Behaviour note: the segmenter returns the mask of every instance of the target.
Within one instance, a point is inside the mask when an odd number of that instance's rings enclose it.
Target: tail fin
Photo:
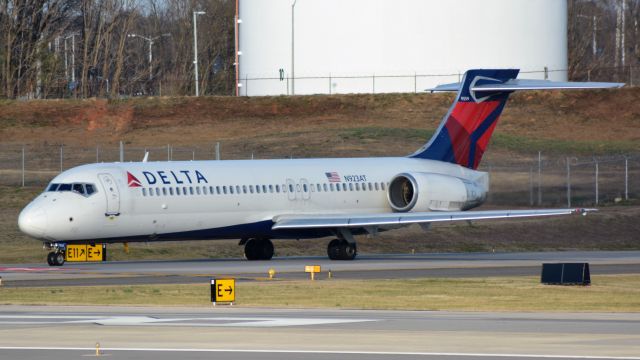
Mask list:
[[[473,169],[478,167],[500,115],[511,91],[495,91],[479,93],[471,90],[474,86],[489,84],[502,84],[517,77],[519,70],[469,70],[465,74],[461,84],[452,84],[433,89],[444,91],[458,89],[458,94],[453,104],[429,142],[409,157],[443,161],[453,163]]]
[[[516,80],[519,70],[515,69],[495,69],[493,70],[470,70],[466,72],[461,83],[441,85],[430,91],[458,91],[456,99],[431,139],[420,149],[409,157],[415,158],[430,159],[453,163],[472,169],[477,169],[509,95],[513,92],[519,90],[580,89],[616,88],[625,85],[621,83],[582,82],[557,82],[545,80]]]

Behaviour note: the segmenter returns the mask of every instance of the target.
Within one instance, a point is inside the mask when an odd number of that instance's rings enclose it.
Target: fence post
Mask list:
[[[534,204],[533,185],[533,169],[534,168],[530,167],[529,172],[529,184],[530,206],[533,206]]]
[[[195,150],[192,150],[192,161],[195,161]]]
[[[595,166],[595,204],[598,205],[599,201],[599,188],[598,184],[599,170],[599,166],[597,158],[594,158]]]
[[[63,152],[64,144],[61,144],[60,147],[60,172],[64,171],[63,170],[63,158],[64,150]]]
[[[248,74],[246,74],[245,77],[245,96],[249,96],[248,93]]]
[[[168,143],[167,148],[167,161],[170,161],[171,157],[170,154],[171,156],[170,151],[170,146]]]
[[[120,147],[119,152],[120,152],[119,156],[121,164],[123,161],[124,163],[124,146],[123,141],[120,141]]]
[[[542,201],[541,180],[541,172],[542,164],[541,155],[541,151],[539,151],[538,154],[538,167],[537,188],[537,202],[539,206],[542,205]]]
[[[624,157],[625,161],[625,200],[628,200],[628,157],[626,156]]]
[[[220,142],[217,142],[215,146],[215,158],[216,160],[220,160]]]
[[[566,178],[567,184],[566,183],[567,188],[567,207],[571,209],[571,183],[570,164],[570,158],[566,158],[567,174],[567,180]]]
[[[25,187],[25,147],[23,144],[22,149],[22,187]]]
[[[414,93],[417,93],[417,74],[418,73],[414,72]]]
[[[96,145],[96,163],[99,163],[99,145]]]
[[[332,80],[331,73],[329,73],[329,95],[333,94],[332,93]]]

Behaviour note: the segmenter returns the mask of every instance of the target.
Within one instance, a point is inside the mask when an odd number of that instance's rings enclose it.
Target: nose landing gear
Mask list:
[[[64,245],[56,243],[49,243],[44,245],[45,249],[49,249],[54,251],[49,252],[47,256],[47,261],[48,265],[53,266],[62,266],[65,262]]]

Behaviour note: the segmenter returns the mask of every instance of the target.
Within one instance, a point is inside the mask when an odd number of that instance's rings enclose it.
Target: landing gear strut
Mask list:
[[[350,243],[346,240],[342,239],[334,239],[328,244],[327,251],[328,257],[332,260],[352,260],[356,257],[357,253],[357,248],[355,243]]]
[[[64,247],[59,244],[56,243],[52,244],[45,244],[45,248],[51,249],[54,251],[49,252],[47,257],[47,261],[48,265],[53,266],[62,266],[65,262]]]
[[[244,253],[247,260],[269,260],[273,257],[274,253],[274,247],[272,242],[268,239],[249,239],[245,242],[245,246]]]

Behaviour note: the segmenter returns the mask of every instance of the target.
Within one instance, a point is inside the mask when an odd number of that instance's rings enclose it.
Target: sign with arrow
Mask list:
[[[69,262],[95,262],[106,261],[106,244],[98,244],[94,245],[82,244],[67,244],[65,252],[65,260]]]
[[[226,302],[231,303],[235,302],[235,279],[211,279],[211,303]]]

